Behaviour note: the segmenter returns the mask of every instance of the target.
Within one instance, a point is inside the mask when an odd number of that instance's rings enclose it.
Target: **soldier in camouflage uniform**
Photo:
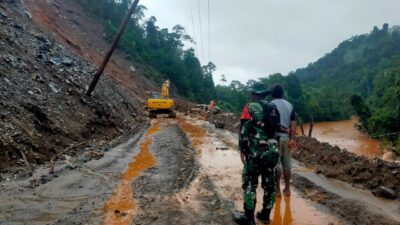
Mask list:
[[[242,124],[239,139],[239,144],[241,153],[241,157],[244,164],[242,175],[242,183],[244,203],[244,214],[234,219],[237,224],[250,225],[255,224],[254,215],[256,203],[256,191],[258,184],[258,177],[261,176],[261,185],[264,190],[263,203],[263,209],[256,214],[258,218],[265,223],[269,223],[269,217],[275,201],[275,184],[274,169],[277,164],[279,158],[278,141],[265,131],[265,127],[263,125],[263,105],[268,103],[263,100],[269,92],[262,90],[258,90],[254,87],[251,92],[252,94],[252,100],[247,106],[249,116],[248,120],[242,117]]]

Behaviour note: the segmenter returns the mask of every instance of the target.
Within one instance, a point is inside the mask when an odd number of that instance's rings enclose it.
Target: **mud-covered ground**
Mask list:
[[[231,214],[228,205],[218,194],[214,185],[206,174],[202,173],[193,146],[173,120],[159,119],[157,124],[159,130],[153,135],[142,136],[143,130],[128,142],[108,151],[101,158],[88,160],[80,157],[72,158],[68,164],[63,161],[57,161],[54,174],[48,174],[48,169],[45,165],[36,169],[31,178],[0,182],[0,225],[39,224],[108,224],[105,221],[107,201],[114,195],[117,188],[122,181],[127,165],[138,160],[137,158],[143,150],[143,144],[149,138],[153,140],[150,148],[150,153],[155,159],[155,165],[144,171],[136,170],[134,166],[130,172],[139,173],[139,177],[131,184],[134,199],[129,200],[135,202],[133,221],[124,224],[232,224]],[[123,211],[125,198],[122,199],[121,208],[111,211],[120,217],[126,216],[127,212]]]
[[[363,190],[367,187],[362,184],[371,184],[376,181],[380,185],[396,189],[400,182],[391,176],[397,175],[396,170],[399,164],[386,162],[379,159],[369,160],[368,158],[359,156],[337,148],[327,144],[320,143],[314,139],[300,137],[298,140],[299,150],[294,153],[295,158],[312,169],[302,167],[299,163],[295,163],[296,166],[293,171],[292,183],[303,198],[314,202],[321,207],[329,211],[345,224],[400,224],[398,214],[400,207],[400,203],[396,200],[387,200],[376,197]],[[214,129],[210,123],[207,127],[210,132],[216,133],[218,138],[228,146],[234,149],[238,147],[234,133],[230,134],[218,129]],[[352,180],[352,174],[357,174],[357,172],[349,173],[343,171],[349,171],[349,167],[357,171],[360,169],[360,175],[369,178],[360,183]],[[323,176],[327,174],[320,171],[320,167],[337,174],[335,177]],[[370,168],[372,169],[364,171],[359,168]],[[348,182],[346,183],[340,183],[336,179]],[[309,179],[311,173],[313,179]],[[351,189],[351,185],[356,186]],[[232,130],[236,131],[236,127]]]
[[[389,162],[376,158],[371,159],[364,156],[358,156],[352,153],[330,145],[326,143],[321,143],[314,138],[300,137],[298,140],[299,150],[293,153],[293,157],[308,166],[314,167],[317,173],[323,174],[324,176],[341,180],[352,184],[358,187],[367,188],[377,195],[382,195],[380,188],[385,187],[391,189],[394,193],[394,198],[399,196],[400,192],[400,164],[395,162]]]
[[[63,160],[56,163],[54,174],[49,174],[47,166],[43,165],[34,170],[32,177],[24,179],[6,181],[0,182],[0,225],[24,225],[61,224],[65,225],[76,224],[101,224],[103,219],[103,205],[119,182],[119,174],[125,170],[127,164],[139,153],[139,145],[144,130],[141,130],[131,139],[125,143],[106,152],[102,158],[88,160],[82,157],[72,158],[67,165]]]
[[[392,225],[400,224],[400,222],[371,211],[366,208],[368,208],[363,202],[351,199],[347,199],[334,193],[328,191],[322,188],[316,184],[312,182],[306,178],[299,175],[295,173],[292,177],[293,183],[296,189],[300,191],[303,197],[319,204],[327,208],[343,220],[352,225],[367,224]]]
[[[219,198],[214,186],[207,176],[199,172],[199,164],[196,159],[195,152],[185,134],[181,131],[177,125],[169,125],[155,135],[152,152],[157,159],[157,166],[144,172],[142,176],[133,182],[134,195],[138,200],[138,206],[139,210],[134,220],[134,224],[174,224],[178,225],[193,224],[232,224],[231,213],[229,213],[228,208]]]
[[[325,143],[320,143],[317,139],[301,136],[297,138],[299,150],[293,153],[293,157],[300,162],[309,167],[315,168],[316,174],[321,174],[329,178],[333,178],[347,182],[357,187],[365,188],[371,191],[376,195],[382,197],[395,198],[399,198],[400,194],[400,163],[396,162],[390,162],[377,158],[371,158],[354,154],[338,147]],[[208,121],[215,124],[219,122],[225,124],[225,129],[237,133],[239,129],[239,123],[234,121],[239,121],[238,115],[228,114],[218,114],[208,116]]]

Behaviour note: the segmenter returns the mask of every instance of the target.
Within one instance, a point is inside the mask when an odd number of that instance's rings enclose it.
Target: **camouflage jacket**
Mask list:
[[[241,152],[247,155],[259,156],[261,153],[266,151],[266,147],[277,144],[277,139],[269,139],[263,127],[263,111],[262,102],[257,101],[253,101],[248,104],[248,111],[252,119],[243,121],[242,120],[242,124],[239,136],[239,146]]]

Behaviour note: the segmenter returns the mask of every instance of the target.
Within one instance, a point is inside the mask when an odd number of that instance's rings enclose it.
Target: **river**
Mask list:
[[[367,136],[355,128],[355,124],[357,123],[357,118],[353,117],[352,119],[348,120],[339,121],[333,122],[325,122],[315,123],[313,131],[312,136],[316,138],[322,142],[326,142],[339,147],[345,149],[358,155],[362,155],[366,156],[371,157],[377,156],[381,154],[380,143],[378,140],[372,139]],[[304,130],[307,135],[308,134],[309,124],[304,124]],[[298,134],[302,134],[299,128],[298,130]]]

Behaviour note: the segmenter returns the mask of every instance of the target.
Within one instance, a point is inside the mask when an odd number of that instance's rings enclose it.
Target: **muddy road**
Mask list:
[[[46,165],[36,170],[31,178],[21,179],[9,178],[0,184],[0,224],[116,224],[232,224],[232,214],[242,209],[241,184],[241,164],[236,147],[236,135],[226,130],[216,129],[211,123],[181,116],[174,120],[163,118],[154,120],[127,142],[108,151],[99,159],[84,160],[80,157],[62,157],[56,162],[55,173],[50,175]],[[278,198],[271,216],[273,225],[336,224],[400,224],[399,201],[382,200],[365,191],[355,188],[350,185],[318,175],[311,169],[295,164],[293,182],[294,189],[291,197]],[[258,189],[258,199],[261,199],[262,190]]]

